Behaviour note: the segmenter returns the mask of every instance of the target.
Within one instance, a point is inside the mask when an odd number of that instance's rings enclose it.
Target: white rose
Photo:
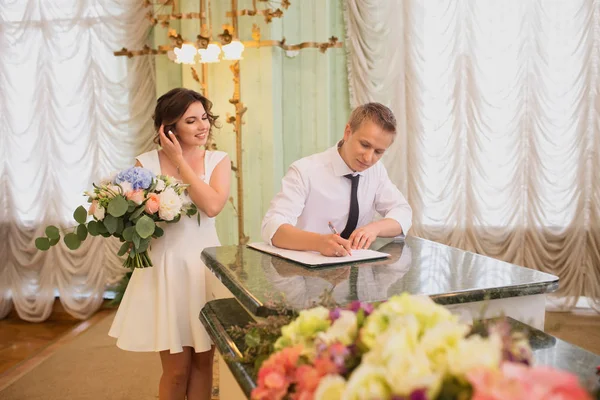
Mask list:
[[[123,193],[123,195],[125,195],[133,190],[132,184],[131,183],[127,181],[124,181],[119,184],[122,189]]]
[[[154,190],[157,192],[160,192],[164,190],[166,186],[164,181],[158,177],[156,186]]]
[[[182,207],[182,203],[181,199],[177,193],[171,188],[168,188],[159,194],[159,217],[166,221],[171,221],[179,214]]]
[[[95,208],[93,215],[98,220],[103,220],[105,216],[105,209],[103,206],[99,205]]]
[[[351,344],[356,339],[358,328],[356,315],[355,312],[343,310],[340,314],[339,318],[335,320],[330,328],[326,332],[322,332],[318,334],[319,339],[325,343],[330,344],[337,341],[347,346]]]

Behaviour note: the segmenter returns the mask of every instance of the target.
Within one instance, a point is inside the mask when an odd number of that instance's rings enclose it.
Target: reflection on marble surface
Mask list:
[[[374,262],[366,262],[317,268],[311,268],[243,246],[225,246],[205,249],[202,256],[205,263],[244,306],[257,315],[269,314],[269,303],[285,301],[291,307],[298,309],[310,307],[326,291],[330,291],[333,298],[342,305],[354,300],[372,302],[381,301],[403,292],[428,295],[441,304],[452,304],[537,294],[552,292],[558,288],[558,280],[556,276],[518,266],[415,237],[407,237],[405,242],[378,241],[371,248],[391,254],[390,258]]]

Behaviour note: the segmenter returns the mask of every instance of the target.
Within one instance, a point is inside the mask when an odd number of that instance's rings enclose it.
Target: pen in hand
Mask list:
[[[335,228],[329,220],[328,225],[333,234],[337,235],[339,234]]]
[[[329,220],[328,225],[331,231],[334,235],[338,235],[339,237],[339,233],[338,232],[330,221]],[[348,255],[351,255],[351,251],[348,249],[344,249],[347,251]],[[336,252],[336,256],[338,256],[338,252]],[[340,244],[340,246],[344,247],[344,246]]]

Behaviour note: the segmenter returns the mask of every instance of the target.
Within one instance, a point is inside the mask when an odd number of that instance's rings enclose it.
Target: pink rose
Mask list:
[[[499,400],[503,399],[524,400],[591,400],[590,396],[580,385],[577,377],[569,373],[544,366],[534,367],[528,367],[522,364],[504,362],[500,370],[476,369],[468,373],[467,377],[474,390],[472,400]]]
[[[94,215],[95,212],[98,204],[98,202],[97,200],[93,200],[90,207],[89,206],[88,215]]]
[[[152,193],[148,195],[145,205],[145,209],[146,213],[151,214],[152,214],[156,213],[159,209],[160,204],[160,200],[158,195],[154,193]]]
[[[144,200],[144,193],[142,189],[136,189],[138,190],[134,190],[127,192],[126,196],[128,200],[130,200],[134,202],[138,205],[142,204]]]

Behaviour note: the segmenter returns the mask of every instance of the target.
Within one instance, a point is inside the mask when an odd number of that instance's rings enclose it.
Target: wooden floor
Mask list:
[[[6,386],[49,356],[64,343],[102,319],[111,311],[105,308],[93,317],[86,321],[80,321],[68,315],[57,300],[52,317],[43,323],[31,323],[20,320],[14,311],[8,318],[0,321],[0,389]],[[545,328],[546,332],[600,355],[600,315],[591,310],[577,310],[567,313],[547,312]]]

